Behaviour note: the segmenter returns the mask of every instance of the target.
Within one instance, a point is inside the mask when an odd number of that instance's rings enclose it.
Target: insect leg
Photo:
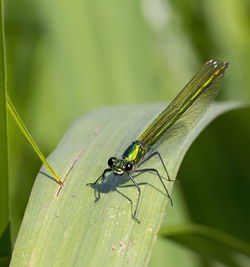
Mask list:
[[[109,168],[104,170],[102,175],[98,177],[96,181],[93,183],[87,183],[86,186],[91,185],[89,186],[97,184],[100,179],[102,178],[103,181],[105,179],[105,175],[108,171],[109,172],[113,170],[110,168]]]
[[[171,181],[175,181],[171,179],[170,178],[170,177],[165,164],[163,161],[163,160],[159,152],[157,151],[156,151],[152,153],[145,158],[142,162],[138,164],[138,168],[140,166],[154,156],[158,156],[159,157],[162,164],[167,175],[168,180]]]
[[[104,181],[106,173],[112,171],[112,169],[110,168],[106,169],[105,169],[102,174],[102,175],[98,177],[96,181],[93,183],[87,183],[86,186],[90,186],[88,185],[92,186],[97,184],[100,179],[102,179],[102,183]],[[100,189],[98,186],[98,196],[97,196],[95,201],[98,201],[100,198]],[[96,188],[95,191],[96,193]]]
[[[130,202],[131,212],[131,216],[133,219],[133,201],[127,196],[120,191],[116,188],[115,191],[119,193],[120,194]],[[137,219],[136,221],[138,222]]]
[[[138,191],[138,196],[136,206],[134,213],[132,213],[132,219],[134,219],[137,223],[141,223],[140,222],[136,217],[138,206],[140,198],[141,192],[141,190],[139,186],[134,180],[132,176],[128,173],[128,176],[132,182],[133,182],[136,187]]]
[[[173,202],[171,197],[162,179],[162,178],[159,173],[157,169],[151,168],[144,168],[146,169],[136,170],[132,171],[135,172],[143,172],[141,173],[146,172],[155,172],[158,176],[164,188],[169,199],[172,206],[173,206]]]

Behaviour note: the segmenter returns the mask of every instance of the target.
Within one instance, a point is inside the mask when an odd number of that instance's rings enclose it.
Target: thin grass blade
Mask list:
[[[38,156],[44,164],[48,169],[56,181],[62,186],[63,184],[61,180],[57,175],[51,166],[46,159],[36,143],[26,127],[17,111],[16,110],[11,100],[7,94],[7,106],[10,113],[17,124],[19,128],[34,150]]]
[[[0,29],[0,236],[1,238],[4,231],[5,231],[9,223],[9,205],[8,182],[9,184],[8,177],[8,157],[7,134],[7,125],[6,102],[6,96],[7,92],[6,79],[6,70],[5,47],[4,22],[3,3],[4,2],[0,1],[0,24],[1,22]]]

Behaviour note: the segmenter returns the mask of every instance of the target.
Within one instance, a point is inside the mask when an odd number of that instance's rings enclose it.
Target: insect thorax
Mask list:
[[[147,150],[145,145],[138,141],[134,141],[131,145],[130,144],[123,154],[122,157],[124,160],[132,163],[135,164],[139,163],[143,158],[144,157]]]

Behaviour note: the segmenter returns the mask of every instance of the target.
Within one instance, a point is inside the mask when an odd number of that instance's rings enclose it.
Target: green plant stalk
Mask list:
[[[62,186],[63,186],[63,182],[61,180],[57,175],[46,159],[36,143],[31,135],[25,126],[25,125],[22,120],[15,108],[11,100],[7,94],[7,107],[13,118],[28,141],[31,145],[35,151],[38,156],[44,164],[48,169],[56,181]]]
[[[0,3],[0,19],[1,23],[0,30],[0,148],[1,146],[0,153],[0,219],[0,235],[1,237],[4,230],[5,230],[9,222],[9,205],[8,182],[8,162],[7,131],[7,127],[6,96],[7,92],[6,79],[6,71],[5,48],[4,22],[3,5],[3,0]]]
[[[195,235],[200,236],[204,238],[209,239],[220,244],[221,245],[229,247],[232,249],[239,251],[249,256],[250,256],[250,245],[245,242],[233,236],[216,229],[209,227],[197,224],[185,224],[187,225],[174,226],[170,226],[161,228],[159,235],[173,240],[177,239],[179,237],[184,237],[187,235]]]
[[[215,259],[223,263],[227,266],[242,266],[243,259],[249,263],[243,266],[248,266],[250,261],[250,245],[242,240],[216,229],[202,225],[194,224],[184,224],[186,225],[171,226],[163,227],[160,231],[160,236],[167,238],[176,242],[196,252],[205,257],[210,257],[208,258]]]

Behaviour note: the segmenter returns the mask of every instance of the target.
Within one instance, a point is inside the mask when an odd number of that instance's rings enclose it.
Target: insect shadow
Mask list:
[[[100,183],[90,185],[94,190],[95,202],[97,202],[101,197],[101,193],[107,194],[111,192],[116,192],[126,199],[130,202],[131,212],[131,217],[139,223],[141,222],[134,216],[133,207],[133,203],[132,199],[118,189],[122,188],[137,187],[133,184],[125,184],[130,181],[129,177],[125,174],[121,176],[116,176],[112,173],[108,174],[103,181]],[[146,182],[142,182],[140,183],[136,183],[140,186],[148,185],[149,186],[156,190],[163,195],[168,197],[168,195],[167,194],[150,183]],[[133,178],[135,178],[141,174],[143,173],[137,173],[133,175]],[[168,180],[167,178],[162,177],[163,179]],[[156,174],[154,173],[152,171],[152,174]]]

